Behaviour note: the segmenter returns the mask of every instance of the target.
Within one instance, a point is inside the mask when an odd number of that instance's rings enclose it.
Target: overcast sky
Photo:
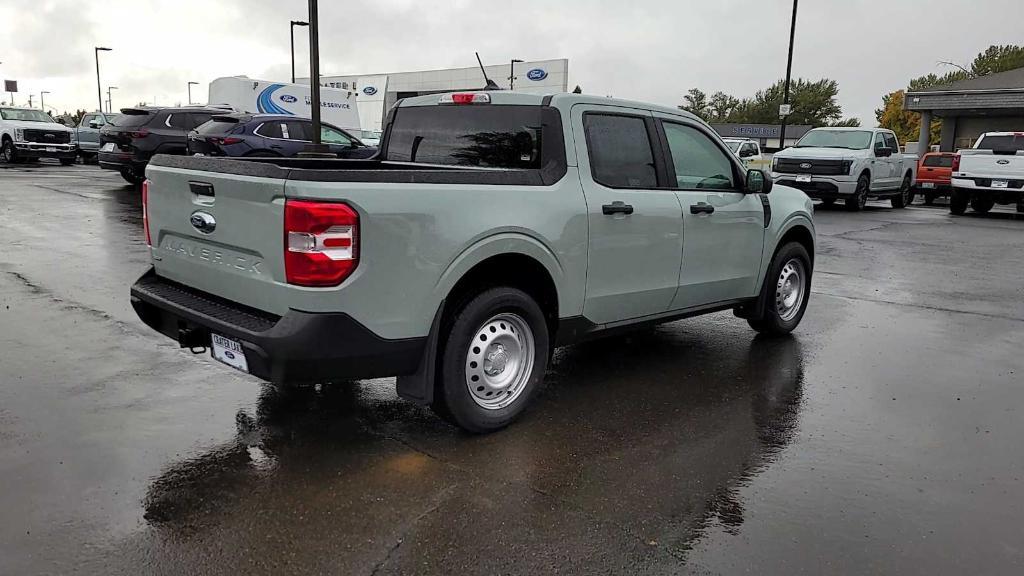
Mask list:
[[[742,98],[784,76],[791,0],[451,0],[445,3],[416,0],[320,0],[322,74],[372,73],[472,66],[476,49],[487,64],[507,62],[511,57],[527,60],[569,58],[570,89],[578,84],[588,93],[678,105],[687,89],[722,90]],[[186,101],[186,83],[194,80],[193,99],[205,102],[208,81],[221,76],[239,75],[283,81],[290,76],[288,22],[307,18],[305,0],[0,0],[0,78],[19,80],[18,103],[26,103],[29,94],[50,91],[45,102],[61,111],[97,107],[93,46],[111,46],[115,51],[100,54],[103,86],[116,85],[114,107],[146,103],[173,104]],[[965,64],[990,44],[1024,43],[1024,0],[801,0],[793,68],[794,77],[837,79],[844,113],[872,126],[882,94],[905,86],[911,77],[950,69],[936,63],[943,59]],[[307,40],[302,29],[296,29],[299,76],[308,75]]]

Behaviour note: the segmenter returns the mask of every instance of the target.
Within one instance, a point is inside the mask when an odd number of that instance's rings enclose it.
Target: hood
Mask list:
[[[776,153],[774,156],[778,158],[803,159],[834,159],[838,160],[849,159],[851,160],[863,156],[862,154],[866,150],[856,150],[836,148],[811,147],[803,148],[799,148],[791,147]]]
[[[17,120],[3,120],[4,124],[12,128],[31,129],[58,131],[74,132],[71,128],[68,127],[55,122],[41,122]]]

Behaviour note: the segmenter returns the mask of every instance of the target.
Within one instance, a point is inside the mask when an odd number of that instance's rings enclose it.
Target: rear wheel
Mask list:
[[[761,311],[758,316],[748,319],[748,324],[758,332],[769,335],[782,335],[790,332],[797,327],[803,317],[808,301],[810,290],[812,268],[809,255],[804,246],[796,242],[790,242],[779,249],[774,256],[762,288],[759,305]]]
[[[965,190],[955,189],[951,192],[949,204],[950,213],[954,215],[960,215],[964,214],[969,202],[969,195]]]
[[[854,196],[845,199],[845,205],[848,210],[853,211],[858,211],[863,210],[866,205],[870,182],[869,177],[865,174],[859,178]]]
[[[973,211],[982,214],[989,212],[994,207],[995,203],[994,199],[990,196],[976,195],[970,199],[970,205]]]
[[[138,185],[142,183],[145,179],[144,175],[139,175],[135,169],[131,167],[125,167],[120,170],[120,173],[123,179],[130,183],[134,185]]]
[[[549,337],[545,317],[539,305],[525,292],[510,286],[488,289],[474,297],[457,310],[449,323],[448,336],[442,347],[441,372],[433,408],[438,415],[473,433],[491,432],[507,426],[522,413],[542,380],[549,356]]]
[[[893,208],[900,209],[912,204],[914,194],[911,187],[911,181],[909,176],[906,176],[903,180],[897,195],[891,198],[891,204]]]

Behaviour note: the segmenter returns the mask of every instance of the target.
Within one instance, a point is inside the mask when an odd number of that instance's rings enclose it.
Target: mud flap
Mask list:
[[[433,319],[427,341],[417,371],[410,375],[397,377],[397,393],[402,398],[422,406],[429,406],[433,402],[436,373],[436,363],[438,352],[439,335],[442,317],[446,301],[442,301]]]

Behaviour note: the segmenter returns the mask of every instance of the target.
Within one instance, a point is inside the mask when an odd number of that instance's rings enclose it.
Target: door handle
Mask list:
[[[602,206],[602,211],[604,215],[624,214],[629,215],[633,213],[634,209],[632,205],[628,205],[621,201],[615,201],[611,204],[606,204]]]
[[[700,202],[690,206],[690,210],[691,214],[711,214],[715,212],[715,208],[711,205],[704,202]]]

